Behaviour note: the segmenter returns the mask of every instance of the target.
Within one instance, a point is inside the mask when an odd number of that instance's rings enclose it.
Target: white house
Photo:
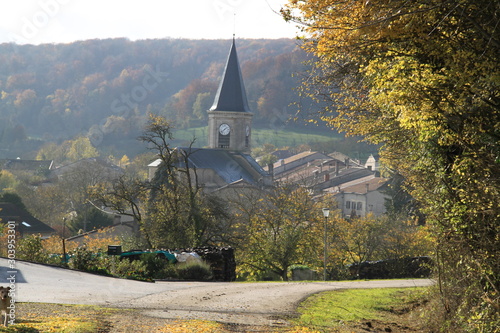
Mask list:
[[[385,201],[388,196],[382,192],[387,183],[387,179],[376,177],[355,184],[344,187],[336,187],[327,189],[326,192],[333,193],[338,203],[339,210],[341,209],[343,217],[349,218],[353,216],[364,217],[370,213],[375,216],[379,216],[386,213]]]

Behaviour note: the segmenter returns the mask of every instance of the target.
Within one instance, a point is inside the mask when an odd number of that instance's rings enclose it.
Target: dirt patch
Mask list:
[[[100,333],[114,333],[175,332],[193,332],[196,326],[197,332],[212,333],[247,332],[274,332],[274,327],[263,325],[248,325],[232,323],[211,323],[199,320],[190,319],[188,314],[182,314],[177,318],[164,318],[149,315],[146,311],[138,309],[119,309],[87,306],[35,303],[18,303],[16,307],[17,311],[17,318],[16,323],[36,328],[43,332],[61,329],[70,323],[77,321],[95,322],[95,329],[91,330]]]

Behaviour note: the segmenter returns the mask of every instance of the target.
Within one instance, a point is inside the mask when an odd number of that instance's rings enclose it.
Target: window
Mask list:
[[[221,148],[229,148],[230,142],[230,134],[224,135],[223,135],[219,133],[218,140],[218,147]]]
[[[346,209],[350,209],[351,207],[351,202],[350,201],[346,201]]]
[[[356,210],[362,210],[362,202],[357,202],[357,205]]]

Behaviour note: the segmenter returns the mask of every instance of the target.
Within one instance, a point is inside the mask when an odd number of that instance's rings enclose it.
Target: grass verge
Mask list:
[[[388,288],[386,289],[355,289],[331,291],[313,295],[301,304],[298,310],[300,317],[294,320],[294,324],[300,327],[305,327],[321,332],[354,332],[356,328],[368,331],[376,326],[380,326],[381,331],[394,332],[418,331],[414,320],[411,320],[411,328],[407,314],[421,304],[424,297],[425,288]]]

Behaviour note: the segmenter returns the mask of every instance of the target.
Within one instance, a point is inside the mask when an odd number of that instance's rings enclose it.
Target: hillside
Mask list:
[[[0,157],[10,157],[25,154],[46,142],[61,142],[81,135],[88,136],[95,147],[108,150],[122,142],[132,140],[141,132],[146,113],[150,111],[160,114],[173,121],[177,128],[204,126],[206,122],[206,111],[211,105],[230,47],[231,40],[191,40],[173,39],[130,41],[126,39],[106,39],[81,41],[69,44],[22,45],[0,44]],[[299,101],[294,89],[299,83],[299,79],[292,74],[304,71],[306,57],[292,39],[274,40],[236,40],[238,53],[250,106],[255,114],[254,121],[257,126],[270,126],[297,112],[290,104]]]

